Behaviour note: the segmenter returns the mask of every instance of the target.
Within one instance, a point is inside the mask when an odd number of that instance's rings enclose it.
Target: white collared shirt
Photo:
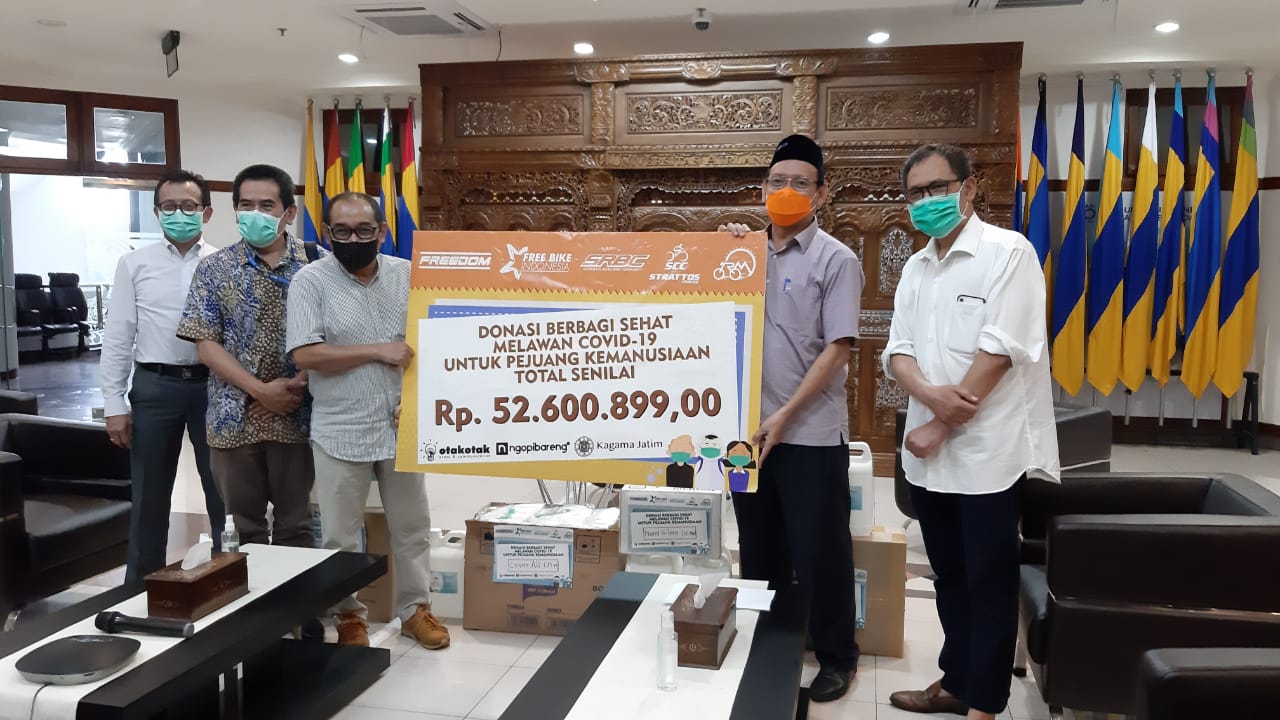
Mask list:
[[[962,494],[990,494],[1010,488],[1024,473],[1056,481],[1060,475],[1056,427],[1052,399],[1046,324],[1046,286],[1034,247],[1020,234],[984,223],[974,214],[942,260],[938,260],[936,240],[912,256],[905,265],[896,291],[894,315],[883,359],[886,375],[892,378],[890,358],[894,355],[914,356],[925,378],[935,386],[961,383],[979,350],[1011,358],[1012,367],[983,401],[972,421],[955,429],[936,454],[922,461],[903,448],[902,461],[908,482],[931,491]],[[908,433],[935,418],[929,407],[913,398],[909,401],[906,428]]]
[[[176,332],[186,301],[191,280],[205,250],[204,242],[198,242],[183,256],[168,239],[124,254],[118,262],[101,351],[100,376],[106,417],[130,412],[125,396],[134,363],[160,363],[174,365],[193,365],[199,362],[195,343],[177,338]]]

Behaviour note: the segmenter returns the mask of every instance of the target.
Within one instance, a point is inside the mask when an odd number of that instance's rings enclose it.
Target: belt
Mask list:
[[[159,363],[138,363],[138,367],[163,376],[192,381],[206,381],[210,373],[208,367],[202,364],[190,365],[174,365]]]

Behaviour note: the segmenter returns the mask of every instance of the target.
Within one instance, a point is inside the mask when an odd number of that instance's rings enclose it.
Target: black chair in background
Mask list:
[[[49,340],[62,334],[80,334],[80,328],[76,315],[71,311],[57,306],[38,275],[24,274],[15,274],[15,301],[16,313],[19,326],[19,337],[34,335],[30,328],[38,326],[40,330],[42,356],[49,352]]]
[[[1230,718],[1234,720],[1270,720],[1280,714],[1280,649],[1264,648],[1183,648],[1147,651],[1142,657],[1142,680],[1139,687],[1136,711],[1137,720],[1201,720],[1205,718]]]
[[[75,323],[78,331],[78,351],[86,351],[90,328],[88,321],[88,305],[86,297],[79,286],[80,279],[77,273],[49,273],[49,291],[55,312],[62,312]]]

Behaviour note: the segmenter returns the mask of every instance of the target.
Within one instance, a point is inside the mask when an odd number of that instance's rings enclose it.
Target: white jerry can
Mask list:
[[[848,476],[850,503],[850,531],[855,536],[863,537],[870,535],[874,526],[875,488],[872,453],[870,448],[865,442],[849,442],[850,458]]]

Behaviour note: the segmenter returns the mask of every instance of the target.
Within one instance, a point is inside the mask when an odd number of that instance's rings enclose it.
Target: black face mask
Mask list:
[[[370,265],[376,258],[378,250],[378,239],[368,241],[348,242],[332,242],[331,246],[333,254],[348,272],[354,274]]]

